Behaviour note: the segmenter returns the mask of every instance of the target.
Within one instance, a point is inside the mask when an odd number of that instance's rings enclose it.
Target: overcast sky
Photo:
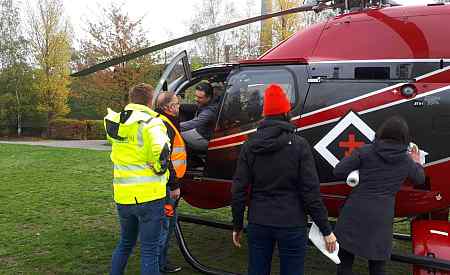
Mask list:
[[[128,12],[131,18],[135,19],[145,15],[144,25],[149,35],[149,37],[153,43],[163,42],[170,39],[189,34],[189,22],[202,0],[123,0],[63,0],[64,7],[67,15],[74,29],[74,38],[77,39],[86,35],[83,30],[86,19],[100,13],[102,7],[106,7],[112,2],[125,3],[124,10]],[[397,2],[407,5],[421,4],[433,2],[433,0],[397,0]],[[235,3],[236,7],[245,6],[247,0],[221,0]],[[261,0],[254,0],[256,6],[254,10],[259,13]],[[24,1],[34,5],[37,0],[24,0]]]
[[[145,24],[153,42],[162,42],[170,38],[175,38],[189,33],[189,22],[195,13],[196,8],[201,4],[202,0],[144,0],[126,0],[124,8],[133,19],[145,15]],[[116,0],[63,0],[66,10],[75,29],[76,35],[83,35],[81,28],[84,19],[98,12],[100,6],[106,6],[111,2],[121,2]],[[428,1],[424,0],[398,0],[397,2],[404,4],[417,4],[433,2],[433,0]],[[235,3],[237,8],[240,5],[245,6],[247,0],[221,0]],[[256,6],[255,11],[260,11],[260,0],[254,0]],[[168,33],[171,35],[174,37],[168,37]]]
[[[125,0],[125,5],[123,9],[128,12],[131,18],[136,19],[144,16],[144,27],[153,42],[162,42],[166,40],[187,34],[189,31],[189,25],[188,23],[195,12],[195,5],[201,3],[201,0],[166,0],[162,1],[158,0]],[[101,11],[98,7],[108,7],[110,2],[116,2],[121,3],[121,1],[107,0],[63,0],[65,8],[75,30],[79,35],[83,35],[83,21],[90,16],[97,14]]]

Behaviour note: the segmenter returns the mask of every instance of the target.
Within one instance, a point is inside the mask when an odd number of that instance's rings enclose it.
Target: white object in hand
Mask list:
[[[420,161],[421,165],[424,165],[426,162],[426,157],[428,154],[428,153],[422,150],[418,151],[420,152]]]
[[[412,142],[410,142],[408,150],[409,152],[414,151],[419,152],[420,160],[421,165],[424,165],[426,161],[426,157],[428,154],[428,153],[424,151],[419,149],[418,145]]]
[[[414,151],[419,152],[419,147],[417,146],[418,145],[412,142],[410,142],[408,150],[411,152],[412,151]]]
[[[350,187],[356,187],[359,183],[359,170],[353,170],[348,176],[346,182]]]
[[[335,264],[340,264],[341,262],[338,256],[339,246],[338,242],[336,242],[336,248],[333,253],[327,251],[325,242],[324,237],[315,223],[312,223],[309,233],[309,238],[314,245],[326,256],[332,260]]]

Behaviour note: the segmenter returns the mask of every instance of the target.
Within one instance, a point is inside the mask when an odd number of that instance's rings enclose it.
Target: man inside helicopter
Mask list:
[[[207,150],[209,141],[211,139],[216,121],[218,109],[218,105],[214,100],[213,87],[207,82],[200,82],[195,88],[195,97],[197,108],[198,108],[194,116],[191,120],[185,121],[180,123],[181,133],[188,147],[193,150],[203,152]]]

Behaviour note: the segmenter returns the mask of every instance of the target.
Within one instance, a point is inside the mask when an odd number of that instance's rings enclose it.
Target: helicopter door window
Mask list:
[[[174,83],[181,80],[186,78],[186,76],[183,63],[181,59],[179,62],[177,62],[173,69],[170,73],[167,79],[166,80],[166,84],[168,86],[163,88],[167,88],[170,90]]]
[[[294,80],[292,74],[286,70],[280,69],[255,69],[253,70],[244,70],[237,74],[232,76],[228,81],[225,98],[219,120],[219,128],[224,130],[227,129],[233,129],[247,124],[253,124],[262,119],[263,102],[264,92],[268,85],[272,83],[276,83],[282,86],[286,92],[293,106],[296,100],[294,90]]]
[[[159,80],[155,89],[155,93],[158,94],[163,90],[167,90],[177,92],[175,88],[177,88],[178,84],[184,80],[190,80],[191,78],[190,66],[188,60],[186,51],[182,51],[176,55],[166,67],[161,76]]]

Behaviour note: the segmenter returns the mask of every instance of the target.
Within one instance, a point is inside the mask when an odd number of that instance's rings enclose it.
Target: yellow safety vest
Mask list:
[[[108,109],[108,115],[104,118],[105,128],[108,138],[112,144],[111,159],[114,165],[114,176],[113,185],[115,202],[121,204],[134,204],[146,202],[164,198],[166,195],[166,186],[169,175],[168,167],[170,144],[169,138],[167,137],[166,128],[162,120],[156,117],[158,114],[146,106],[137,104],[128,104],[122,112],[117,113]]]
[[[187,155],[184,141],[181,135],[175,125],[165,116],[161,114],[160,113],[160,118],[166,122],[171,126],[175,133],[175,135],[173,143],[173,147],[171,153],[171,161],[173,165],[176,175],[177,178],[182,178],[184,175],[186,171],[187,167]]]

